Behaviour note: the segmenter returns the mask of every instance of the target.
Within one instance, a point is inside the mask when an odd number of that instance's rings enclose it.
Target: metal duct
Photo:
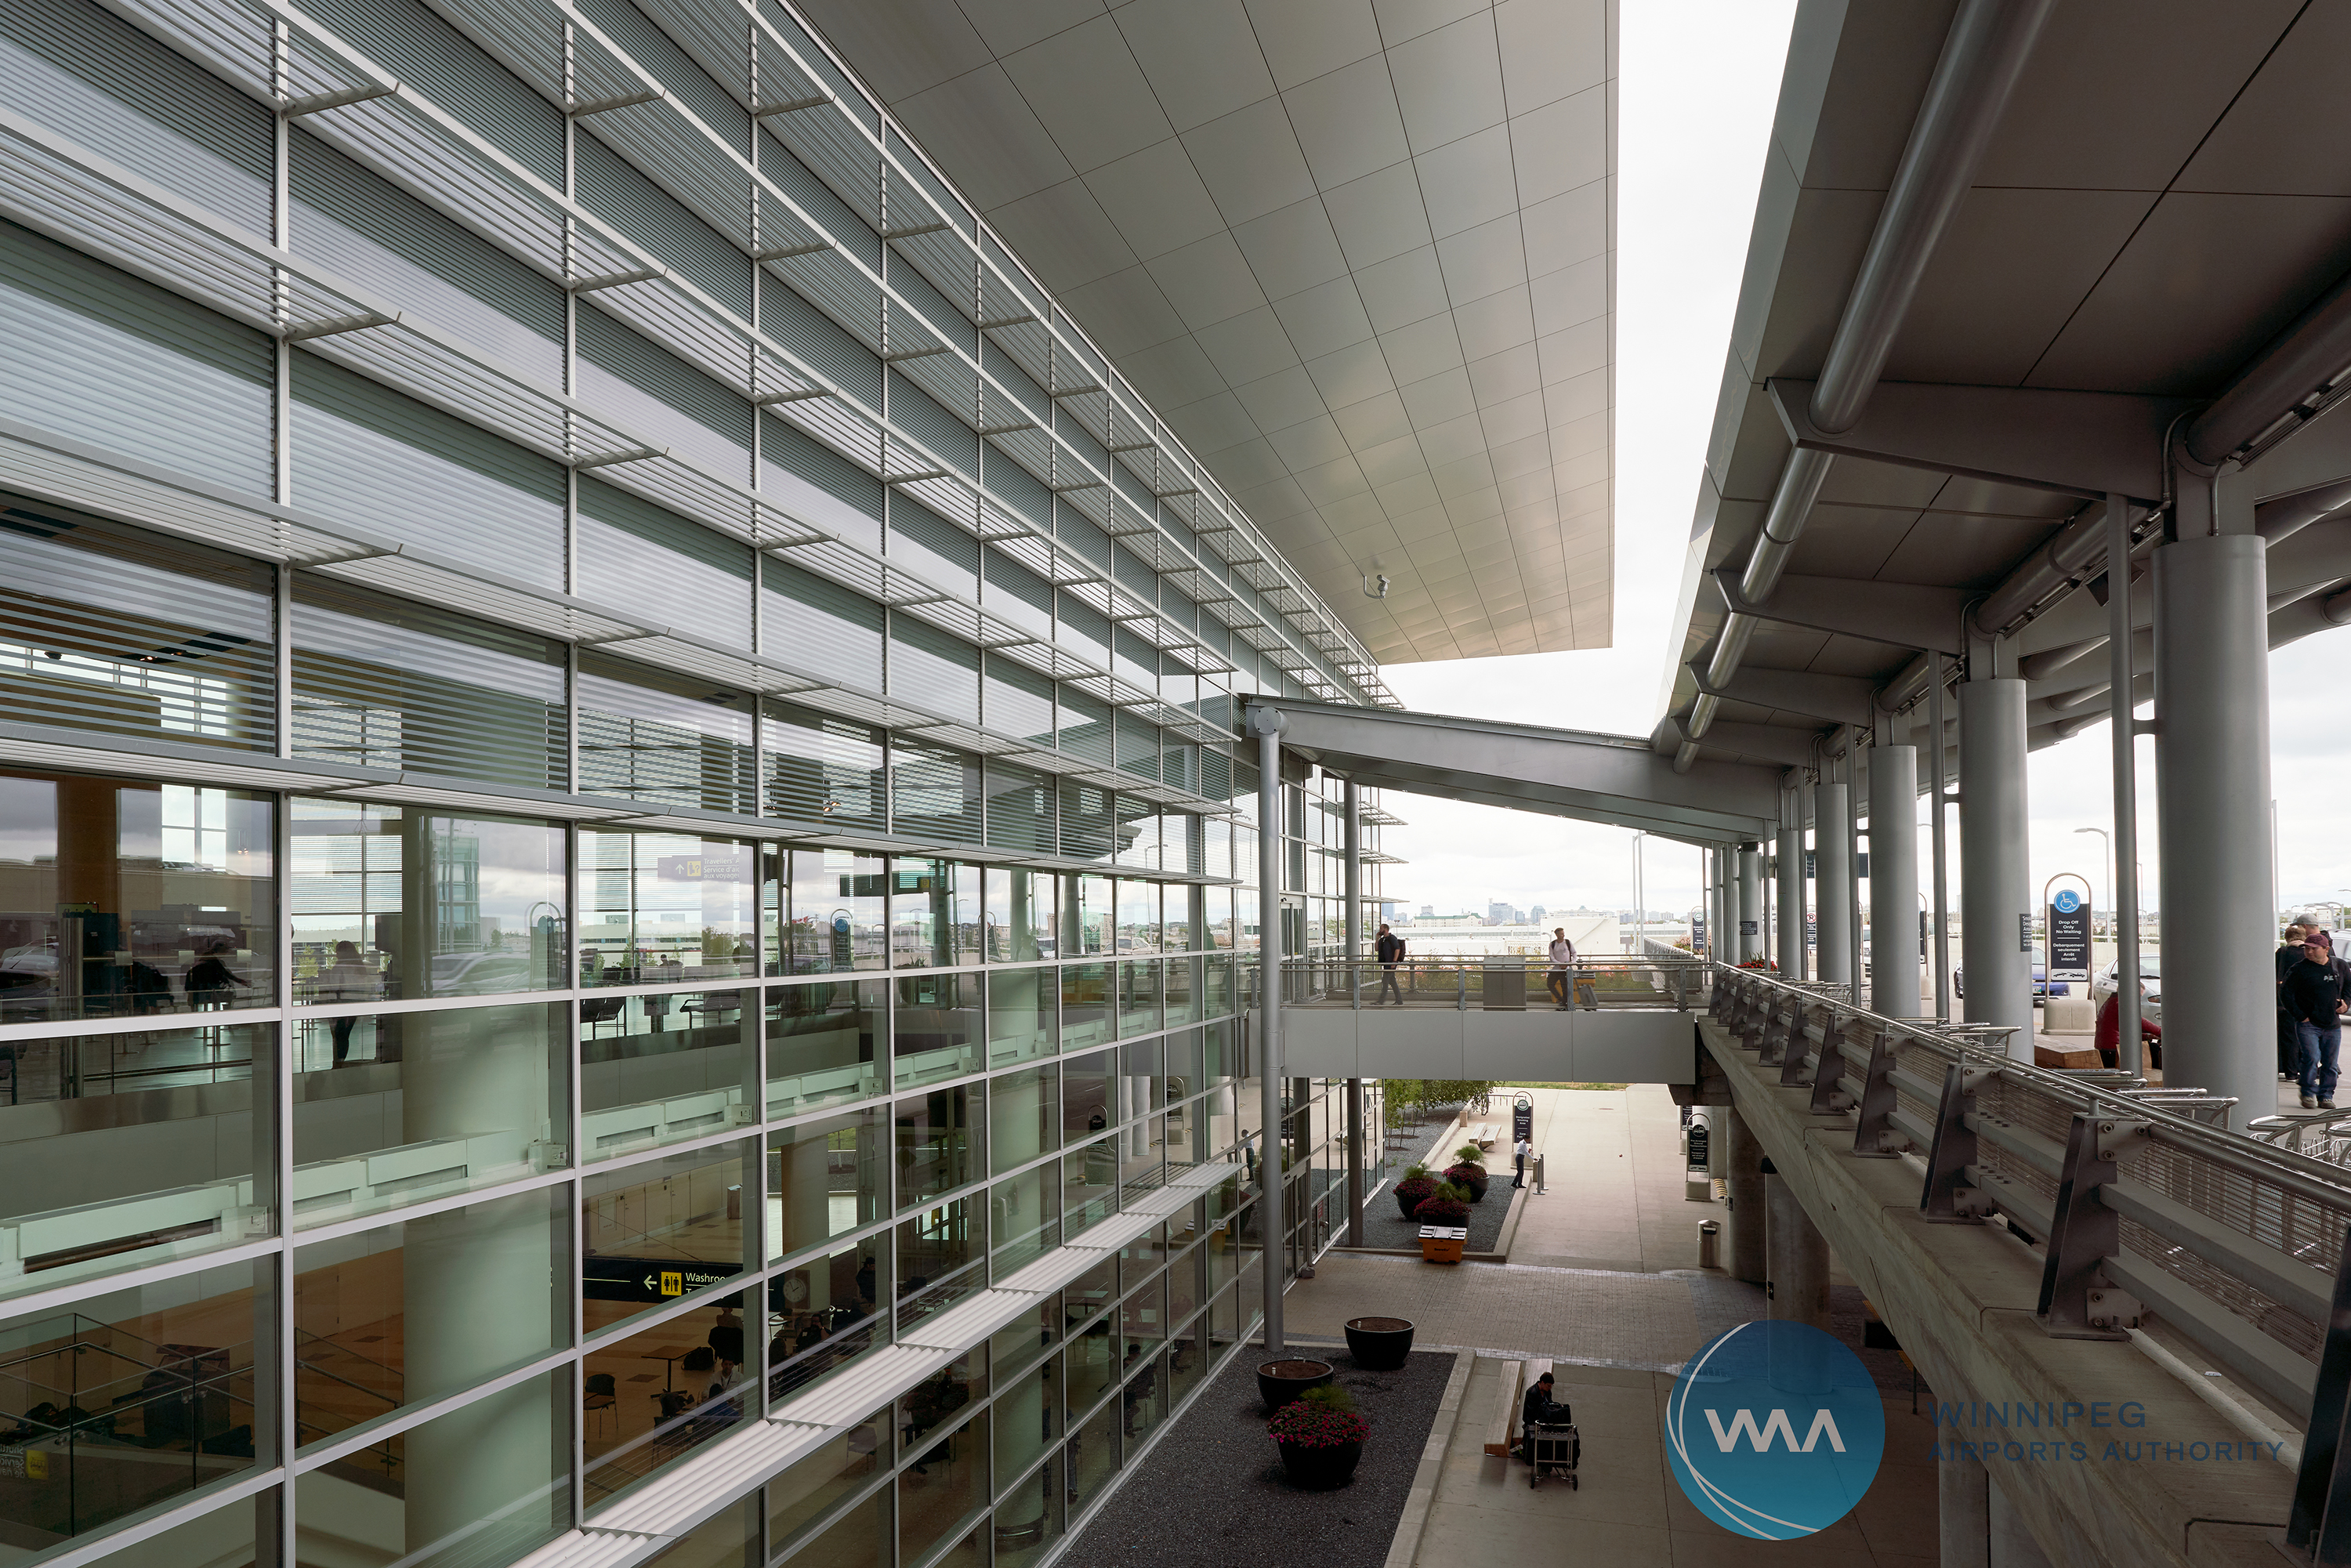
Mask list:
[[[2351,477],[2267,499],[2255,507],[2255,531],[2268,543],[2273,545],[2351,505]]]
[[[2330,595],[2321,605],[2322,613],[2331,624],[2341,625],[2351,622],[2351,590]]]
[[[1947,37],[1813,390],[1810,411],[1815,425],[1831,434],[1850,429],[1865,408],[1927,267],[1965,196],[2054,0],[1963,0]],[[1742,591],[1750,601],[1761,600],[1775,586],[1828,473],[1828,455],[1799,448],[1782,469],[1763,528],[1742,575]],[[1734,612],[1727,617],[1709,671],[1709,683],[1719,686],[1734,672],[1754,629],[1751,618]],[[1712,722],[1719,704],[1701,692],[1673,766],[1684,773],[1696,762],[1699,737]]]
[[[2189,456],[2208,468],[2238,453],[2295,414],[2297,407],[2329,387],[2351,364],[2351,277],[2345,277],[2258,354],[2220,395],[2186,428],[2183,444]]]

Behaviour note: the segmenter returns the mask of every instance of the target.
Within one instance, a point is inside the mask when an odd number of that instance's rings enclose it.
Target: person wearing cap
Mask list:
[[[2283,987],[2289,969],[2301,961],[2305,925],[2298,921],[2285,926],[2282,945],[2274,954],[2277,991],[2276,1012],[2278,1071],[2282,1082],[2298,1077],[2299,1040],[2298,1026],[2285,1002]]]
[[[2287,1008],[2296,1021],[2299,1040],[2298,1070],[2302,1107],[2334,1109],[2334,1093],[2339,1079],[2338,1059],[2342,1016],[2351,1010],[2351,967],[2335,958],[2322,931],[2305,931],[2302,959],[2288,970],[2282,988]]]

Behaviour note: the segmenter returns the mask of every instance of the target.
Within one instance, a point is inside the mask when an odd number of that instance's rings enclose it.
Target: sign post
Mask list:
[[[2045,884],[2045,978],[2052,990],[2061,981],[2090,981],[2092,957],[2091,913],[2087,897],[2070,887],[2049,894],[2049,884]],[[2076,873],[2059,873],[2050,879],[2050,884],[2066,876],[2089,883]]]

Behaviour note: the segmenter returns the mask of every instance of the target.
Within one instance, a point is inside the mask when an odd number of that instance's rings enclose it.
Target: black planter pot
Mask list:
[[[1406,1221],[1412,1218],[1419,1204],[1432,1195],[1430,1192],[1406,1193],[1400,1185],[1392,1190],[1401,1215]]]
[[[1473,1203],[1481,1202],[1489,1188],[1489,1177],[1481,1167],[1474,1167],[1457,1176],[1449,1170],[1446,1178],[1465,1188]]]
[[[1264,1406],[1269,1415],[1302,1396],[1308,1388],[1332,1383],[1335,1371],[1329,1363],[1301,1358],[1290,1358],[1260,1364],[1256,1375]]]
[[[1393,1371],[1405,1365],[1413,1342],[1415,1326],[1409,1320],[1384,1317],[1368,1317],[1347,1321],[1343,1328],[1349,1350],[1360,1369],[1370,1371]]]
[[[1332,1445],[1309,1446],[1278,1440],[1285,1472],[1291,1484],[1302,1490],[1326,1490],[1344,1485],[1351,1479],[1359,1463],[1363,1445],[1359,1442]]]

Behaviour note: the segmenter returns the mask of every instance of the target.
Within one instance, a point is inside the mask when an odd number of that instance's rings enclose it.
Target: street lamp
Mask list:
[[[2116,892],[2115,873],[2113,866],[2112,841],[2108,830],[2093,827],[2074,829],[2076,834],[2095,834],[2103,840],[2102,854],[2108,873],[2109,888],[2110,920],[2118,914],[2115,907]]]

